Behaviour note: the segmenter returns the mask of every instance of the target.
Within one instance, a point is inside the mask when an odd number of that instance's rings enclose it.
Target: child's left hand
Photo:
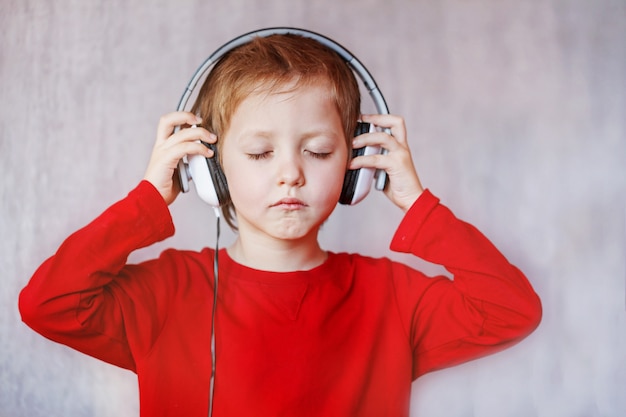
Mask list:
[[[383,169],[387,173],[389,182],[384,192],[392,202],[406,212],[424,191],[413,163],[408,143],[404,118],[399,116],[378,114],[375,115],[362,115],[361,121],[374,124],[378,127],[391,129],[391,135],[384,132],[377,132],[360,135],[353,140],[353,148],[378,145],[387,150],[389,153],[356,157],[349,164],[348,169],[369,168]]]

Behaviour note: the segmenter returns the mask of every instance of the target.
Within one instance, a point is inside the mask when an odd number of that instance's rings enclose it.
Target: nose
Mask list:
[[[287,154],[281,160],[278,167],[278,173],[277,177],[279,185],[298,186],[304,185],[305,181],[305,177],[302,162],[299,155]]]

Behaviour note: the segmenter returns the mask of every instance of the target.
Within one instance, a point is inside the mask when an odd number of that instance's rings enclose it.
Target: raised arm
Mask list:
[[[129,283],[131,272],[145,277],[151,273],[147,267],[135,272],[125,266],[128,255],[134,250],[151,244],[173,234],[174,230],[168,210],[158,192],[150,183],[143,181],[128,197],[112,206],[90,224],[68,237],[55,254],[40,266],[20,295],[19,306],[23,321],[37,332],[50,339],[119,366],[134,370],[135,364],[129,348],[123,319],[124,311],[133,302],[119,289],[120,283],[149,298],[152,291],[141,287],[147,280],[139,278]],[[149,331],[149,326],[143,331]]]
[[[397,295],[400,306],[412,317],[408,325],[414,349],[414,376],[491,353],[517,342],[530,333],[539,323],[541,316],[541,303],[530,284],[521,271],[511,264],[483,234],[470,224],[459,220],[428,191],[424,191],[413,163],[408,143],[404,118],[392,115],[364,115],[362,120],[390,130],[391,134],[380,132],[361,135],[355,138],[354,146],[379,145],[387,150],[387,154],[358,157],[352,160],[350,168],[372,167],[385,170],[390,178],[385,191],[390,200],[407,214],[392,241],[391,250],[411,253],[425,260],[444,266],[453,276],[452,281],[446,277],[437,277],[430,280],[426,291],[422,285],[401,273],[396,277]]]
[[[443,276],[431,278],[426,289],[416,293],[411,275],[399,275],[395,280],[399,305],[412,319],[409,325],[414,353],[414,377],[436,369],[450,366],[498,351],[518,342],[532,332],[538,325],[541,319],[542,310],[539,298],[522,272],[508,261],[492,243],[475,227],[456,218],[448,208],[441,204],[427,189],[408,212],[395,235],[391,245],[392,250],[410,253],[430,262],[444,266],[452,275],[452,279]]]

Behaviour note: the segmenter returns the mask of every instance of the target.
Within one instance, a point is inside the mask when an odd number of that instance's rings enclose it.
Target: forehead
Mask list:
[[[341,125],[340,113],[335,101],[332,96],[330,87],[324,84],[301,84],[291,83],[270,89],[261,87],[242,99],[233,112],[231,122],[241,121],[242,116],[250,117],[259,113],[259,117],[270,117],[267,119],[258,121],[271,121],[273,116],[287,122],[292,122],[294,117],[304,119],[315,117],[328,121],[337,122]]]
[[[247,94],[241,97],[238,104],[233,107],[227,119],[217,144],[220,153],[224,144],[235,138],[268,138],[274,136],[280,132],[304,139],[316,137],[330,139],[333,143],[337,140],[344,142],[348,149],[352,148],[350,136],[346,131],[343,116],[335,96],[335,90],[329,82],[319,79],[314,82],[309,82],[298,79],[292,79],[288,82],[271,84],[265,83],[259,83]]]
[[[338,142],[345,144],[345,134],[339,113],[335,104],[328,96],[327,90],[318,86],[311,86],[294,89],[288,89],[271,93],[266,92],[252,94],[243,101],[234,113],[229,127],[223,136],[221,143],[225,145],[229,143],[250,146],[260,146],[260,144],[296,144],[301,145],[314,142],[319,144],[323,143],[327,145]]]
[[[329,99],[335,99],[334,91],[329,80],[319,75],[313,76],[293,76],[287,79],[274,79],[262,80],[252,84],[248,90],[244,94],[241,101],[251,96],[256,95],[264,96],[296,94],[305,91],[309,91],[313,89],[326,94]]]

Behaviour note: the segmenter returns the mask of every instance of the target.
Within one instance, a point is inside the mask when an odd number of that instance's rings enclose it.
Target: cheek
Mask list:
[[[249,173],[245,166],[240,166],[234,169],[225,168],[224,171],[230,194],[234,204],[236,205],[257,199],[259,194],[263,191],[262,182],[262,178],[252,173]]]
[[[316,188],[321,192],[325,200],[337,202],[342,190],[346,170],[346,166],[340,164],[337,166],[323,170],[317,170],[313,175],[313,180],[316,184]]]
[[[239,191],[245,183],[245,173],[240,169],[235,168],[236,164],[228,158],[224,158],[222,153],[220,161],[221,166],[225,177],[229,193],[234,204],[240,193]]]

